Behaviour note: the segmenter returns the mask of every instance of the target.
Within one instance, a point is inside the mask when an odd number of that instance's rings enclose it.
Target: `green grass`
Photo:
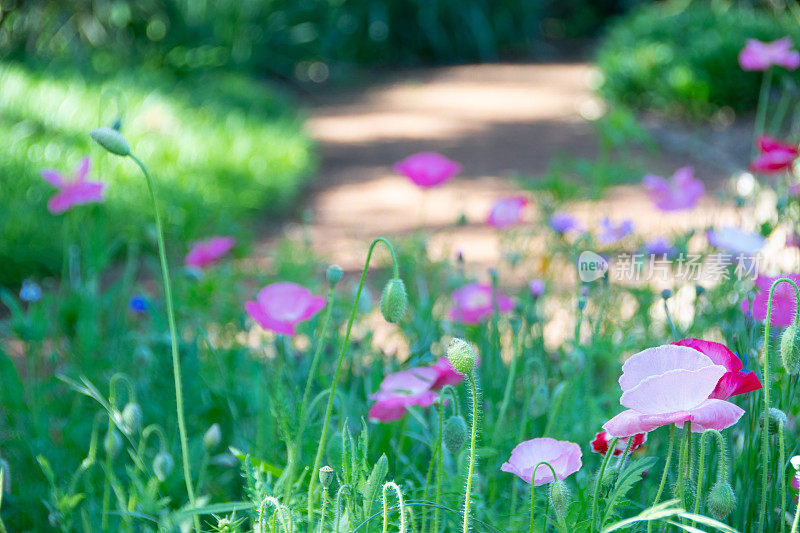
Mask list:
[[[34,72],[18,64],[0,64],[0,283],[6,284],[36,273],[55,272],[61,264],[64,231],[71,243],[82,233],[77,228],[105,233],[111,241],[150,238],[148,229],[152,215],[145,184],[132,162],[109,156],[90,140],[87,131],[121,118],[122,130],[139,157],[155,170],[154,177],[164,202],[168,234],[186,241],[219,232],[231,233],[257,213],[277,214],[286,209],[314,167],[312,145],[294,108],[269,85],[237,75],[220,73],[177,80],[149,73],[131,72],[102,81],[89,80],[73,74]],[[85,154],[92,158],[91,178],[107,181],[107,200],[103,206],[81,207],[57,218],[46,211],[46,201],[56,191],[39,177],[41,168],[54,168],[69,172]]]

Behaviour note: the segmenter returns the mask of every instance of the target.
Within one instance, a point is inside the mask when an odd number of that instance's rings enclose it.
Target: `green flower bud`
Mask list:
[[[219,518],[216,527],[216,531],[219,533],[234,533],[236,530],[236,524],[232,522],[229,518],[225,517],[221,517],[223,518]]]
[[[770,434],[778,434],[779,428],[785,428],[788,422],[788,417],[784,412],[776,408],[769,408],[769,426],[768,430]],[[759,418],[759,427],[764,428],[764,416],[762,412]]]
[[[601,481],[601,486],[603,490],[607,490],[612,489],[619,475],[619,471],[617,467],[609,465],[603,473],[603,477]]]
[[[343,271],[341,267],[337,265],[330,265],[326,271],[326,279],[328,283],[332,286],[337,284],[341,279],[343,275]]]
[[[203,438],[203,442],[205,450],[210,453],[211,452],[218,447],[221,441],[221,430],[219,424],[213,423],[205,433]]]
[[[391,323],[396,323],[400,321],[405,314],[408,303],[408,300],[404,283],[400,278],[394,278],[388,281],[382,293],[380,304],[381,312],[386,320]]]
[[[143,416],[142,410],[138,403],[130,402],[124,408],[121,417],[123,426],[127,434],[132,434],[137,432],[142,428]]]
[[[577,306],[580,311],[584,310],[587,304],[587,298],[584,296],[580,296],[577,301]]]
[[[793,325],[786,328],[781,336],[780,343],[780,352],[782,363],[787,373],[794,375],[800,373],[800,327]]]
[[[687,509],[693,509],[696,495],[696,484],[694,480],[691,476],[688,475],[684,477],[683,482],[684,498]],[[673,486],[673,496],[679,500],[680,496],[678,492],[679,482],[676,480]]]
[[[529,401],[528,410],[529,415],[533,418],[537,418],[546,412],[549,405],[549,391],[547,387],[542,384],[535,389]]]
[[[464,445],[467,439],[467,425],[465,420],[461,415],[448,418],[444,423],[442,436],[445,446],[450,453],[454,455],[460,451]]]
[[[673,292],[669,289],[663,289],[661,293],[661,295],[662,299],[667,300],[672,297]]]
[[[127,156],[131,154],[131,148],[126,140],[119,132],[114,129],[106,127],[101,127],[90,132],[90,136],[100,145],[108,151],[119,156]]]
[[[174,460],[170,454],[164,451],[161,451],[155,457],[152,466],[154,472],[159,481],[164,482],[171,473],[174,467]]]
[[[736,504],[736,497],[733,489],[728,482],[716,482],[712,487],[708,494],[707,503],[709,514],[714,518],[721,520],[728,516],[732,511]]]
[[[464,340],[459,338],[453,338],[448,346],[446,354],[448,359],[455,370],[463,374],[468,374],[472,372],[475,364],[475,354],[471,344]]]
[[[116,430],[112,429],[105,434],[104,441],[103,441],[105,452],[113,458],[117,456],[122,447],[122,438]]]
[[[319,469],[319,480],[322,487],[326,489],[329,488],[335,477],[334,469],[329,466],[324,466]]]
[[[570,501],[570,492],[566,484],[560,480],[550,483],[548,496],[549,498],[550,504],[559,516],[563,518],[566,514]]]

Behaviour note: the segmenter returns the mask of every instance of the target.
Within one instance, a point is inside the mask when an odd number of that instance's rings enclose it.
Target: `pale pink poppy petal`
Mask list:
[[[263,328],[287,335],[294,335],[296,325],[310,318],[325,306],[325,299],[315,296],[306,288],[291,282],[279,282],[266,286],[258,292],[256,301],[246,304],[247,311]],[[258,310],[253,310],[256,305]]]
[[[512,451],[511,456],[501,467],[502,471],[515,474],[528,483],[532,483],[536,486],[554,481],[553,474],[549,466],[541,465],[537,468],[538,463],[545,462],[550,464],[556,472],[557,478],[561,480],[578,471],[582,466],[581,458],[582,454],[580,447],[575,443],[547,438],[535,438],[518,444]]]
[[[729,372],[737,372],[742,369],[742,362],[735,354],[724,345],[720,343],[694,338],[687,338],[671,343],[674,345],[692,348],[709,357],[714,364],[721,365],[725,367]]]
[[[234,246],[236,241],[233,237],[218,237],[220,236],[196,243],[185,257],[185,265],[200,268],[204,268],[217,262],[229,252]]]
[[[650,376],[661,374],[671,370],[683,369],[692,371],[711,366],[713,363],[709,357],[692,348],[672,345],[664,345],[656,347],[649,348],[635,354],[625,361],[622,367],[623,373],[619,380],[620,385],[623,391],[631,389]]]
[[[43,179],[55,187],[60,188],[67,182],[61,173],[55,170],[51,169],[45,169],[40,172]]]
[[[713,365],[693,371],[683,369],[673,370],[646,378],[635,387],[624,392],[619,400],[623,406],[645,414],[655,415],[661,413],[689,410],[706,400],[714,390],[721,377],[726,373],[726,369],[720,365]]]
[[[440,185],[447,181],[461,170],[461,165],[438,153],[432,152],[421,152],[408,157],[394,165],[394,171],[404,175],[416,185],[422,188],[428,188]]]
[[[647,433],[667,424],[679,423],[685,420],[689,420],[692,415],[686,411],[674,412],[652,415],[644,414],[634,410],[629,409],[617,415],[603,425],[603,429],[608,432],[611,436],[622,437],[628,437],[640,433]]]
[[[76,206],[92,203],[101,202],[104,198],[104,194],[105,184],[101,182],[94,182],[84,181],[79,183],[68,183],[63,186],[59,192],[49,199],[48,204],[48,210],[53,214],[60,214]]]
[[[719,431],[723,430],[737,423],[745,411],[735,404],[723,400],[715,399],[710,399],[699,406],[691,410],[688,420],[692,420],[692,432],[702,432],[708,429],[715,429]],[[683,427],[683,421],[677,423],[678,427]]]

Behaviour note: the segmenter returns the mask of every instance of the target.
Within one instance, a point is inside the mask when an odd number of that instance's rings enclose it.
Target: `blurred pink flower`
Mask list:
[[[625,452],[630,438],[633,439],[629,453],[631,453],[642,446],[647,441],[647,433],[639,433],[630,437],[623,437],[618,439],[612,454],[614,456],[618,456]],[[610,435],[605,431],[601,431],[596,434],[594,439],[590,444],[593,452],[605,456],[608,451],[610,444],[614,437]]]
[[[440,389],[446,385],[454,385],[459,383],[463,380],[465,376],[454,369],[447,357],[442,357],[436,360],[436,363],[430,367],[433,368],[438,372],[438,374],[431,388],[436,389]],[[475,364],[478,364],[477,359]]]
[[[762,136],[757,139],[757,144],[759,155],[752,161],[750,166],[752,171],[763,173],[773,173],[792,170],[794,161],[800,156],[800,150],[797,145],[779,140],[768,136]]]
[[[538,298],[542,296],[546,290],[546,286],[544,281],[540,279],[535,279],[529,282],[529,289],[534,298]]]
[[[703,182],[694,178],[694,169],[690,166],[679,168],[670,180],[651,174],[646,175],[642,181],[644,187],[651,201],[662,211],[675,211],[695,208],[705,191]]]
[[[292,282],[277,282],[265,287],[258,292],[256,301],[247,301],[244,306],[249,315],[263,328],[281,334],[291,336],[295,335],[295,328],[298,323],[309,319],[327,305],[325,298],[315,296],[306,288]]]
[[[378,392],[369,396],[369,398],[376,401],[369,410],[369,418],[386,422],[401,419],[409,406],[430,406],[439,395],[431,390],[440,375],[440,371],[432,366],[415,368],[387,375],[382,381]]]
[[[490,285],[474,282],[455,290],[452,295],[454,305],[450,312],[450,319],[456,321],[468,324],[478,324],[491,315],[493,311],[492,287]],[[498,291],[495,296],[498,312],[503,313],[511,311],[513,307],[513,300]]]
[[[746,71],[763,71],[768,70],[772,65],[781,66],[789,70],[796,70],[800,64],[800,53],[792,48],[794,44],[789,36],[770,42],[763,42],[756,39],[747,39],[745,47],[741,51],[739,55],[739,63],[742,69]]]
[[[728,226],[715,230],[709,230],[706,234],[707,239],[712,246],[735,255],[750,256],[754,256],[760,251],[766,241],[761,235],[754,233],[745,231],[735,227]]]
[[[528,199],[519,195],[515,197],[504,198],[494,202],[487,219],[487,224],[497,229],[505,228],[522,222],[523,209],[528,205]]]
[[[787,233],[786,237],[786,241],[785,245],[788,247],[800,248],[800,235],[796,231],[792,230]]]
[[[195,243],[185,258],[185,265],[200,268],[204,268],[216,262],[228,253],[234,247],[236,240],[232,237],[225,237],[217,236],[204,241]]]
[[[607,245],[613,244],[620,241],[633,233],[633,220],[627,219],[617,222],[611,220],[607,217],[604,217],[600,223],[600,232],[598,236],[598,241],[600,244]]]
[[[769,294],[772,283],[779,278],[788,278],[800,285],[800,273],[793,273],[773,277],[760,275],[754,280],[757,290],[752,302],[746,297],[741,304],[741,310],[745,315],[749,315],[751,310],[754,318],[760,321],[766,320]],[[773,294],[772,317],[771,325],[777,327],[786,327],[793,323],[796,309],[795,294],[793,287],[787,283],[781,283],[776,288]]]
[[[73,179],[68,179],[57,170],[47,169],[41,171],[41,176],[50,184],[60,190],[48,200],[47,207],[52,214],[60,214],[69,210],[75,206],[104,201],[105,182],[94,182],[86,180],[90,166],[90,161],[87,157],[82,159],[73,172]]]
[[[576,218],[569,214],[563,211],[560,211],[553,214],[550,218],[548,222],[549,225],[555,232],[563,235],[571,231],[580,232],[580,225]]]
[[[422,188],[431,188],[442,184],[461,171],[461,165],[438,153],[432,152],[422,152],[410,156],[394,165],[394,172],[407,176],[413,183]]]
[[[692,348],[709,357],[714,364],[724,366],[727,371],[720,379],[709,398],[714,399],[726,400],[732,396],[754,391],[763,388],[755,372],[744,372],[742,363],[738,356],[721,343],[693,338],[686,338],[671,344]]]
[[[790,185],[789,186],[789,192],[792,196],[796,197],[800,196],[800,183],[795,183]]]
[[[632,356],[622,365],[623,373],[619,380],[623,393],[619,401],[627,409],[604,424],[603,428],[611,435],[622,437],[651,431],[663,425],[674,424],[681,428],[687,420],[692,422],[692,432],[701,432],[708,428],[722,430],[738,422],[744,412],[740,407],[724,400],[711,398],[720,380],[727,372],[727,367],[716,364],[707,356],[692,348],[672,344],[647,349]]]
[[[567,441],[560,441],[550,438],[535,438],[520,443],[514,448],[508,461],[502,464],[501,471],[515,474],[523,480],[536,486],[555,481],[551,469],[545,465],[536,466],[542,462],[548,462],[555,471],[558,480],[562,480],[581,469],[582,465],[581,459],[582,452],[578,444]]]

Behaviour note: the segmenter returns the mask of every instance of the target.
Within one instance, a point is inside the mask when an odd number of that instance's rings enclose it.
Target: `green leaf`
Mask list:
[[[374,466],[368,478],[362,491],[363,497],[363,504],[364,516],[369,515],[375,498],[388,472],[388,459],[383,453]]]
[[[659,458],[651,457],[647,457],[635,461],[628,465],[619,475],[615,484],[614,488],[608,497],[606,507],[600,523],[601,526],[606,523],[620,502],[641,478],[641,474],[645,471],[653,467],[657,462]]]

